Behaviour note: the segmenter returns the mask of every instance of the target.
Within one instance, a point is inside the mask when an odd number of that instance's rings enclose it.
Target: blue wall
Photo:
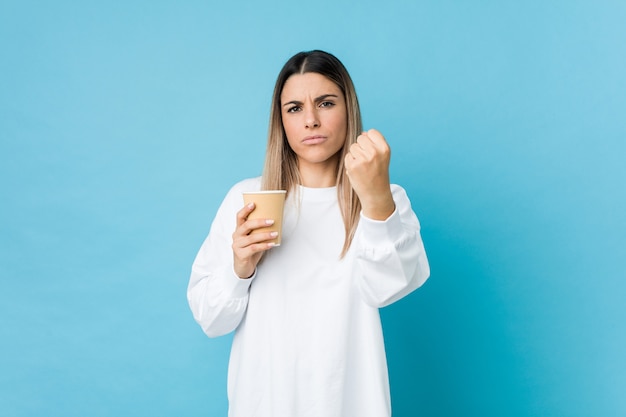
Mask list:
[[[418,292],[383,311],[395,416],[626,416],[626,265],[626,163],[626,4],[622,1],[419,1],[222,2],[46,2],[1,0],[0,13],[0,411],[3,416],[225,416],[225,380],[230,337],[208,340],[193,321],[184,298],[190,266],[225,191],[237,180],[261,173],[271,91],[278,71],[289,55],[318,47],[336,53],[351,71],[359,92],[366,126],[379,128],[392,144],[392,179],[406,187],[420,219],[432,269],[432,279]]]

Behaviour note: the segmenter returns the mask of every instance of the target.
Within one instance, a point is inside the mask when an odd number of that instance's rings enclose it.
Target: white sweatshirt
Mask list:
[[[392,193],[397,208],[386,221],[374,221],[362,215],[350,249],[343,259],[339,258],[344,240],[344,226],[338,205],[336,188],[299,188],[289,196],[285,209],[282,244],[266,252],[251,279],[239,279],[233,271],[232,238],[236,223],[236,212],[243,208],[242,191],[260,190],[260,178],[243,180],[231,189],[219,209],[207,237],[194,262],[188,290],[188,300],[195,319],[210,338],[235,331],[228,370],[229,417],[386,417],[391,415],[388,375],[381,324],[378,309],[403,297],[423,284],[430,272],[419,230],[420,226],[404,190],[392,184]]]

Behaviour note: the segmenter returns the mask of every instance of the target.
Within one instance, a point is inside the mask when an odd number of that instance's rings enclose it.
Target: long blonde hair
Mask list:
[[[295,74],[317,73],[326,77],[337,85],[341,90],[345,97],[347,113],[347,132],[344,145],[340,152],[336,175],[337,197],[344,224],[345,234],[344,243],[340,257],[344,256],[350,247],[359,220],[361,205],[358,197],[351,186],[344,167],[344,159],[351,145],[362,131],[362,123],[360,109],[355,89],[350,76],[343,64],[332,54],[318,50],[306,52],[301,52],[295,55],[286,62],[279,74],[274,89],[270,114],[268,138],[265,163],[262,179],[262,186],[263,190],[278,189],[287,190],[288,195],[301,182],[298,168],[297,157],[288,143],[282,121],[280,97],[284,86],[288,78]]]

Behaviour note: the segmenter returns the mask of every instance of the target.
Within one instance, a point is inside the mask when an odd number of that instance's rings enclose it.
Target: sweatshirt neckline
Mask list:
[[[298,190],[301,195],[303,199],[310,200],[320,200],[337,199],[337,186],[319,188],[307,187],[298,184]]]

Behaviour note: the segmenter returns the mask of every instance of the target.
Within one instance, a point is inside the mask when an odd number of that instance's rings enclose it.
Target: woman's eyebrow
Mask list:
[[[320,96],[315,98],[314,102],[319,102],[329,98],[338,98],[338,95],[334,94],[324,94]],[[300,105],[304,104],[300,101],[296,100],[292,100],[290,101],[285,103],[281,106],[296,105]]]
[[[288,102],[287,102],[282,105],[284,107],[290,105],[302,105],[303,103],[299,101],[295,100],[293,100]]]
[[[328,98],[338,98],[338,95],[334,94],[325,94],[320,96],[315,99],[316,102],[322,101]]]

